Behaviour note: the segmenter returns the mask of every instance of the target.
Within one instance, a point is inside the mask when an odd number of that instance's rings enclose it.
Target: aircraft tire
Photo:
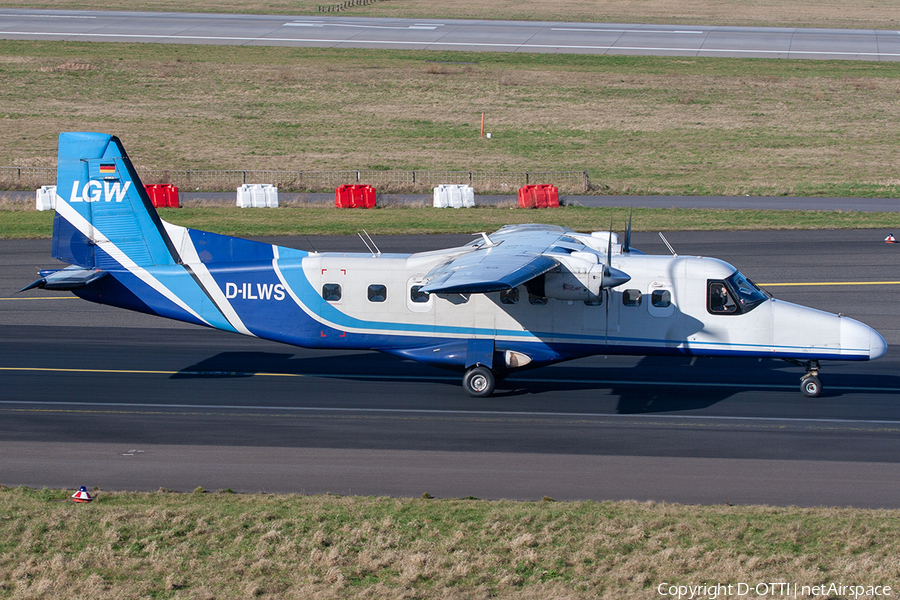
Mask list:
[[[482,366],[475,366],[467,371],[463,378],[463,386],[469,395],[475,397],[488,397],[493,393],[495,385],[495,377],[492,371],[486,367]]]
[[[801,382],[801,390],[804,396],[811,398],[816,398],[821,394],[822,388],[822,384],[818,377],[811,375],[803,378]]]

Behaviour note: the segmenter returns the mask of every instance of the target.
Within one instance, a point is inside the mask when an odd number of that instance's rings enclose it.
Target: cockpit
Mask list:
[[[742,274],[737,271],[726,279],[720,280],[711,279],[707,281],[707,309],[709,313],[726,315],[731,314],[745,314],[767,300],[769,296],[756,285]]]

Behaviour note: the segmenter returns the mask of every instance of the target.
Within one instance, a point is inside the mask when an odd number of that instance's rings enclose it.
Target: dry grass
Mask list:
[[[212,494],[99,494],[99,500],[85,506],[66,501],[69,491],[0,490],[0,595],[11,598],[89,597],[94,598],[424,598],[643,599],[657,597],[655,586],[664,582],[683,584],[787,581],[805,586],[826,583],[897,586],[900,573],[900,520],[896,511],[718,506],[704,507],[628,502],[529,502]]]
[[[350,9],[338,14],[374,16],[445,19],[450,18],[475,19],[513,19],[547,21],[573,21],[734,25],[751,25],[866,28],[891,29],[897,27],[898,17],[896,4],[889,0],[747,0],[725,2],[718,0],[542,0],[496,0],[488,3],[477,0],[381,0],[372,5]],[[126,10],[175,11],[276,14],[316,14],[319,5],[341,4],[336,0],[270,0],[264,3],[250,3],[239,0],[193,0],[186,2],[171,0],[146,0],[138,5],[116,7]],[[0,7],[108,9],[110,5],[94,0],[35,0],[27,3],[20,0],[0,0]]]
[[[900,103],[900,63],[889,63],[398,52],[383,51],[16,42],[0,42],[0,71],[6,84],[0,90],[0,165],[52,165],[58,131],[99,130],[118,134],[139,166],[153,168],[312,170],[365,169],[517,171],[535,170],[586,171],[604,193],[900,196],[895,169],[900,162]],[[479,139],[481,112],[494,139]]]

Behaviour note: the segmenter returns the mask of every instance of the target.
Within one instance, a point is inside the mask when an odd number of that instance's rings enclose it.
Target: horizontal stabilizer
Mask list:
[[[94,269],[87,269],[73,265],[60,270],[46,270],[39,273],[41,278],[18,291],[21,292],[31,289],[38,288],[50,290],[69,291],[81,289],[107,275],[106,271]]]

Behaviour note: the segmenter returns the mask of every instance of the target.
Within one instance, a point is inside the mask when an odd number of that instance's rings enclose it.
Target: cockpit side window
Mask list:
[[[716,314],[734,314],[738,312],[738,308],[724,281],[709,280],[708,284],[707,307],[709,313]]]

